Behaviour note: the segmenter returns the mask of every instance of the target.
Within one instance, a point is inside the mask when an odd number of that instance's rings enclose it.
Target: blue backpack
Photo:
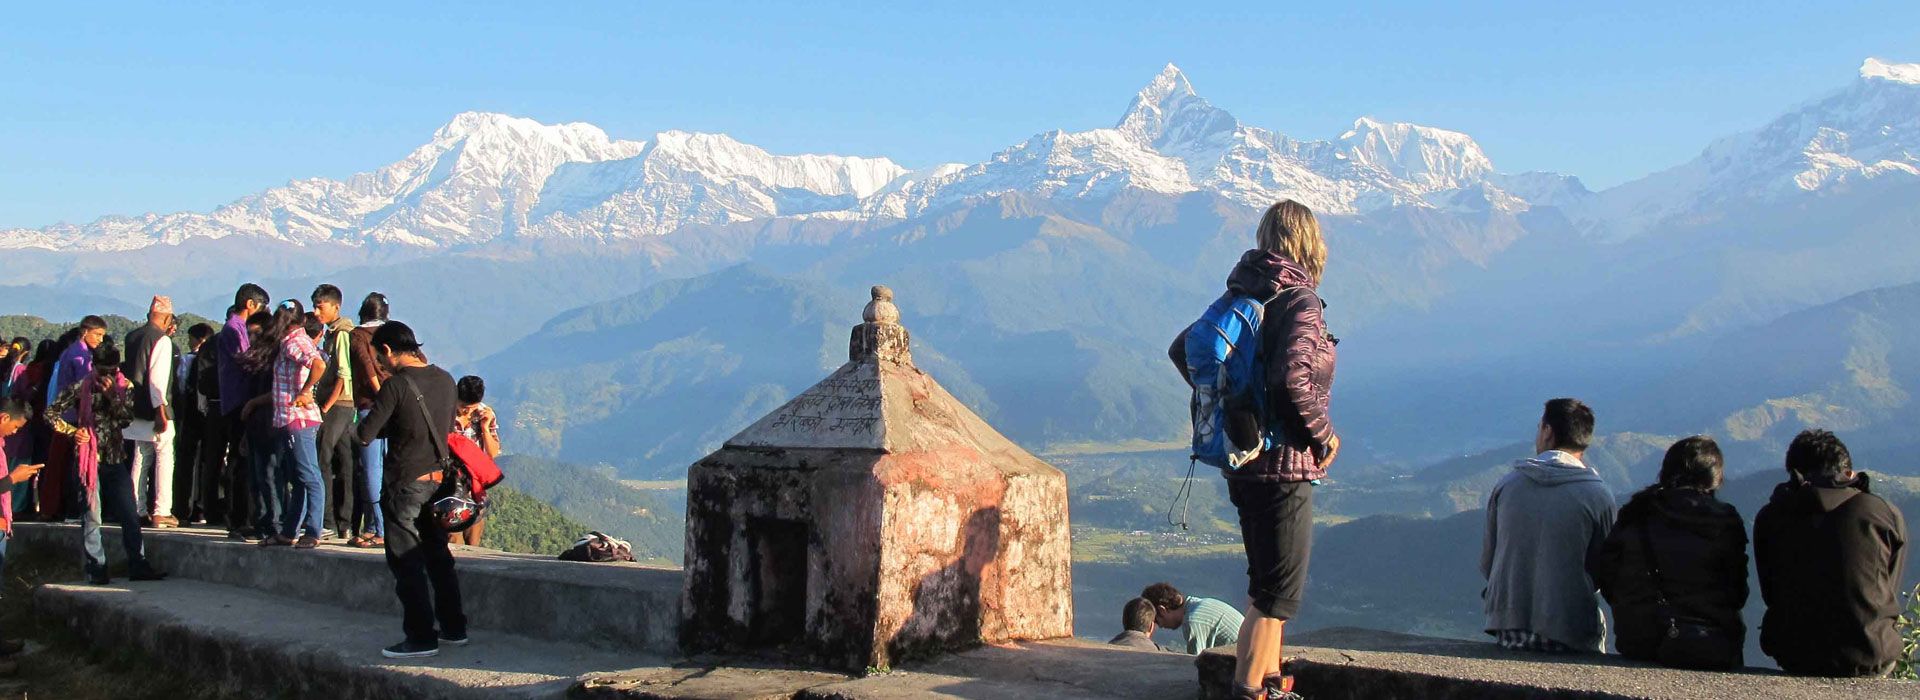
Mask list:
[[[1261,300],[1229,291],[1211,304],[1202,316],[1188,328],[1184,337],[1186,372],[1194,390],[1191,402],[1192,432],[1192,460],[1227,470],[1236,470],[1255,459],[1272,444],[1266,428],[1264,368],[1257,358],[1265,305]],[[1230,406],[1241,420],[1253,419],[1252,425],[1236,426],[1250,447],[1237,446],[1229,434]]]

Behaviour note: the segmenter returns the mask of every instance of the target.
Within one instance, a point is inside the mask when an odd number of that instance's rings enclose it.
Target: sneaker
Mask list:
[[[340,536],[336,531],[330,528],[323,528],[317,539],[326,540],[336,539]]]
[[[382,649],[382,655],[387,658],[399,659],[420,658],[436,656],[439,651],[438,644],[434,642],[424,642],[405,641]]]
[[[443,633],[438,639],[441,644],[459,647],[467,646],[470,642],[470,638],[467,634],[462,634],[455,636],[448,635]]]
[[[161,581],[167,579],[167,573],[153,568],[149,564],[132,568],[129,576],[129,580],[134,581]]]
[[[106,586],[111,584],[111,579],[105,574],[95,574],[88,577],[88,584],[96,586]]]
[[[315,549],[318,545],[318,540],[310,535],[301,537],[291,545],[296,549]]]

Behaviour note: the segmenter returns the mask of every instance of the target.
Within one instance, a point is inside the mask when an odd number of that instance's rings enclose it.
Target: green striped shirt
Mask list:
[[[1185,653],[1196,655],[1210,648],[1237,644],[1239,631],[1244,621],[1244,614],[1220,600],[1194,596],[1187,596],[1185,620],[1181,628],[1185,636]]]

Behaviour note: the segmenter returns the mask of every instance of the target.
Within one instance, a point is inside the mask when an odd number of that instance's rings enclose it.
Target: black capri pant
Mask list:
[[[1305,589],[1312,542],[1312,482],[1280,482],[1228,479],[1230,501],[1237,507],[1248,563],[1249,595],[1255,608],[1273,619],[1288,620],[1298,613]]]

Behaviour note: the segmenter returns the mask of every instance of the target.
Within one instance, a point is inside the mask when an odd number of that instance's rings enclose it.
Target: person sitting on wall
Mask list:
[[[1695,435],[1676,442],[1665,454],[1656,484],[1639,491],[1620,509],[1618,518],[1597,556],[1589,561],[1587,569],[1612,607],[1617,650],[1628,658],[1699,670],[1727,670],[1741,667],[1746,629],[1740,613],[1748,598],[1747,540],[1744,521],[1736,509],[1714,497],[1723,480],[1724,456],[1713,438]]]
[[[1123,607],[1122,623],[1125,630],[1109,641],[1110,645],[1154,651],[1164,650],[1152,640],[1152,635],[1157,628],[1155,619],[1157,611],[1153,603],[1144,598],[1135,598],[1128,601]]]
[[[1760,589],[1767,608],[1761,626],[1760,647],[1789,674],[1837,677],[1878,677],[1889,673],[1903,652],[1896,621],[1901,611],[1900,590],[1906,559],[1907,528],[1899,508],[1871,493],[1867,474],[1854,471],[1848,449],[1832,432],[1810,429],[1798,435],[1788,448],[1785,464],[1790,479],[1777,486],[1768,504],[1762,507],[1755,520],[1753,542]]]
[[[1603,653],[1607,627],[1595,584],[1585,564],[1599,550],[1616,518],[1616,501],[1598,473],[1584,463],[1583,456],[1592,439],[1595,423],[1594,412],[1579,400],[1564,398],[1547,402],[1536,436],[1537,457],[1521,460],[1495,485],[1488,497],[1481,570],[1488,583],[1484,593],[1485,630],[1506,650]]]
[[[1245,619],[1242,613],[1226,603],[1215,599],[1185,595],[1168,583],[1163,582],[1148,586],[1139,596],[1150,602],[1156,610],[1155,622],[1158,626],[1182,631],[1184,639],[1184,654],[1196,655],[1210,648],[1236,645]]]

